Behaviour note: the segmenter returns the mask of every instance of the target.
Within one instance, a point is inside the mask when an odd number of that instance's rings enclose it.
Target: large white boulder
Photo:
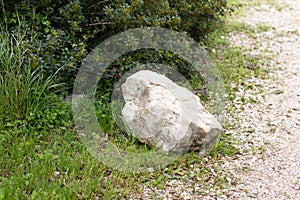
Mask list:
[[[178,85],[165,76],[149,70],[141,70],[127,78],[126,82],[122,84],[122,94],[125,101],[125,105],[122,110],[122,114],[125,124],[132,134],[139,140],[153,147],[157,147],[165,152],[182,153],[188,150],[199,150],[211,146],[218,137],[222,131],[222,127],[215,117],[208,112],[204,108],[200,103],[200,99],[185,88]]]

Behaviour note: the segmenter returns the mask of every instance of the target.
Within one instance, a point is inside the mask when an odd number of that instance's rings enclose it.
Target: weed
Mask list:
[[[259,23],[259,25],[258,23],[256,28],[258,33],[267,32],[271,30],[273,28],[268,25],[263,23]]]
[[[28,57],[29,47],[26,38],[26,32],[23,32],[19,26],[19,29],[12,31],[11,33],[2,31],[0,33],[0,64],[1,62],[0,71],[0,97],[1,105],[0,103],[1,118],[16,120],[17,119],[23,119],[31,113],[46,108],[55,98],[55,96],[51,95],[51,91],[59,85],[52,85],[52,80],[55,75],[44,79],[41,72],[40,73],[41,68],[33,69],[31,61]]]

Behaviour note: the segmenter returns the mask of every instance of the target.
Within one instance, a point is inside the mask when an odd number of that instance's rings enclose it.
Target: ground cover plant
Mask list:
[[[223,134],[212,152],[205,158],[201,158],[197,152],[191,152],[183,156],[165,169],[151,173],[137,174],[126,174],[105,166],[91,155],[83,145],[73,125],[70,103],[63,99],[68,90],[62,92],[64,86],[57,83],[65,83],[67,90],[72,84],[65,80],[73,77],[81,61],[91,47],[104,38],[126,29],[138,26],[163,26],[184,31],[206,44],[211,57],[220,71],[225,84],[229,102],[233,100],[239,84],[245,84],[244,80],[249,76],[261,76],[259,58],[252,58],[243,54],[238,47],[230,47],[223,36],[233,29],[228,30],[217,26],[227,8],[226,1],[204,1],[200,3],[195,0],[183,5],[181,1],[157,1],[166,10],[160,10],[159,17],[154,18],[155,4],[143,4],[139,1],[115,1],[114,5],[101,1],[97,4],[87,1],[58,2],[44,1],[46,5],[28,4],[24,1],[20,3],[2,0],[2,11],[1,17],[5,23],[1,24],[0,58],[1,62],[0,73],[0,159],[0,199],[125,199],[134,194],[140,194],[145,186],[163,188],[167,181],[175,179],[184,180],[188,179],[204,186],[191,192],[202,194],[209,189],[207,182],[224,189],[230,184],[228,180],[229,174],[221,168],[222,163],[219,158],[223,156],[233,156],[240,152],[234,147],[239,143],[229,134]],[[111,140],[123,148],[128,148],[134,151],[145,151],[150,150],[131,138],[126,137],[116,126],[112,118],[109,91],[99,93],[96,105],[99,122]],[[162,60],[168,57],[167,52],[150,52],[150,56],[146,54],[141,56],[140,60],[148,58],[160,61],[155,55],[165,54]],[[196,88],[203,83],[200,77],[194,77],[190,74],[186,74]],[[95,18],[96,21],[89,21],[93,12],[85,13],[87,8],[100,12],[102,18]],[[237,124],[225,121],[224,126],[226,130],[233,130]],[[150,8],[149,15],[142,15],[144,7]],[[131,65],[132,55],[126,58],[125,64]],[[205,105],[211,100],[200,95]],[[206,14],[197,13],[197,8],[202,8]],[[180,7],[184,11],[191,9],[195,12],[180,12]],[[198,168],[197,173],[191,173],[191,169]],[[252,63],[255,67],[249,68],[246,63]],[[117,62],[111,69],[123,64]],[[127,23],[133,18],[135,23]],[[17,11],[11,8],[16,4]],[[218,174],[212,177],[212,171]],[[134,12],[133,16],[125,14]],[[136,58],[141,54],[133,54]],[[177,58],[182,64],[186,64]],[[228,107],[229,111],[234,108]]]

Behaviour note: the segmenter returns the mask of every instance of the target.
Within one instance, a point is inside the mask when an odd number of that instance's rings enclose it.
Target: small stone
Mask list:
[[[256,195],[252,193],[248,193],[247,196],[251,198],[257,198],[257,195]]]

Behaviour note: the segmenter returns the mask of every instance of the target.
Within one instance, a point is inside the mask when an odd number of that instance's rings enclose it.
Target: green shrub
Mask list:
[[[24,22],[21,28],[29,30],[27,37],[30,41],[33,37],[37,38],[32,42],[31,51],[33,60],[33,67],[41,66],[46,78],[51,75],[61,68],[59,75],[55,80],[56,83],[62,82],[67,83],[69,89],[71,89],[75,77],[82,60],[87,54],[92,49],[101,42],[111,36],[131,28],[146,27],[164,27],[187,33],[195,39],[203,42],[208,34],[220,25],[222,17],[229,13],[230,9],[227,4],[226,0],[201,0],[203,1],[193,0],[184,1],[178,0],[156,0],[152,1],[130,0],[125,1],[123,0],[105,1],[101,0],[76,0],[72,1],[62,0],[26,1],[28,0],[2,0],[2,5],[3,11],[0,15],[0,19],[5,22],[9,29],[18,25],[18,14]],[[116,74],[119,74],[118,67],[124,63],[117,61],[121,64],[115,66]],[[158,54],[152,54],[156,59],[162,55]],[[137,55],[130,55],[131,58],[135,59]],[[125,58],[126,63],[129,58]]]

